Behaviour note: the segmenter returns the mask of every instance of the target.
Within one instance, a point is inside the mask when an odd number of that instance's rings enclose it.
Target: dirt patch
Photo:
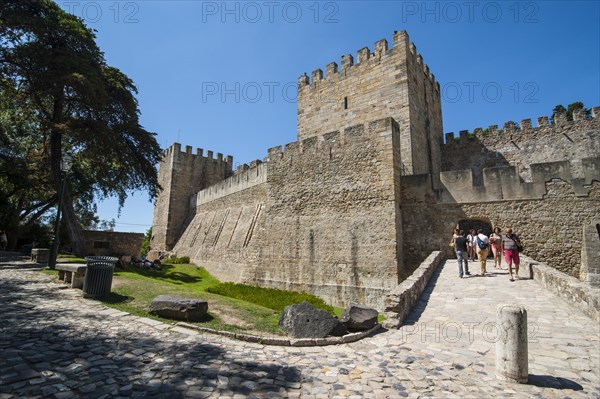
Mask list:
[[[115,289],[115,288],[123,286],[128,285],[128,280],[124,279],[119,277],[113,276],[112,284],[112,288],[110,289]]]
[[[239,326],[244,328],[251,327],[252,324],[240,318],[239,314],[239,310],[233,307],[221,304],[217,304],[213,303],[209,303],[209,312],[215,314],[223,323],[233,325]]]

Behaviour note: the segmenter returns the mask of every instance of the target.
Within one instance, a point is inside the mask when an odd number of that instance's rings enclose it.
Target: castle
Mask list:
[[[368,47],[358,51],[356,64],[352,55],[344,55],[340,61],[298,78],[298,141],[269,149],[265,159],[233,169],[233,158],[198,149],[195,153],[177,143],[167,149],[159,166],[159,182],[163,188],[156,200],[150,258],[170,253],[189,257],[220,280],[314,293],[337,307],[357,302],[382,310],[384,296],[409,274],[431,251],[442,250],[452,255],[448,244],[454,227],[511,227],[520,234],[528,255],[578,277],[585,242],[581,233],[600,220],[600,107],[592,109],[592,119],[577,111],[572,122],[559,115],[550,123],[548,117],[539,117],[535,128],[529,119],[483,130],[463,131],[455,138],[453,132],[443,135],[440,86],[405,31],[395,32],[391,49],[385,39],[376,42],[372,53]]]

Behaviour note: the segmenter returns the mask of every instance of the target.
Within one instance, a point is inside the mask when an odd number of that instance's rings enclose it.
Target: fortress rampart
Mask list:
[[[198,192],[192,199],[192,204],[196,207],[200,205],[217,199],[249,188],[266,182],[267,174],[267,164],[262,163],[258,164],[245,170],[241,170],[230,177],[205,189]]]
[[[371,52],[369,48],[365,47],[357,51],[357,61],[355,65],[353,54],[346,54],[341,57],[341,69],[338,69],[338,65],[335,61],[326,65],[326,75],[324,75],[322,69],[316,69],[311,73],[312,80],[305,74],[300,77],[298,81],[299,86],[310,85],[314,87],[317,83],[329,79],[341,79],[352,74],[360,74],[365,72],[365,69],[371,69],[378,66],[382,58],[396,54],[403,50],[409,40],[408,35],[406,31],[394,32],[394,37],[393,48],[388,48],[388,43],[387,39],[378,40],[374,45],[375,51]],[[415,43],[409,42],[409,47],[410,53],[406,55],[411,57],[412,61],[421,66],[423,73],[429,84],[434,85],[437,92],[440,92],[440,86],[427,64],[424,63],[422,55],[417,52]]]
[[[314,70],[310,79],[306,74],[300,77],[298,83],[298,136],[300,140],[369,121],[392,116],[400,126],[403,174],[414,174],[440,171],[440,146],[443,140],[440,88],[433,75],[405,31],[394,33],[393,48],[388,48],[387,39],[377,40],[373,54],[367,47],[358,51],[356,65],[352,55],[343,55],[340,69],[334,61],[327,65],[325,76],[321,69]]]
[[[490,227],[512,228],[521,238],[525,246],[525,253],[566,273],[578,277],[581,264],[582,232],[585,226],[591,224],[600,212],[600,176],[596,176],[586,188],[588,195],[576,195],[573,184],[558,178],[551,179],[543,184],[545,194],[540,198],[518,198],[495,201],[480,201],[474,200],[451,203],[434,201],[434,192],[426,202],[405,202],[402,207],[404,236],[403,251],[408,268],[416,266],[411,260],[421,259],[433,249],[445,251],[448,256],[453,256],[448,246],[453,228],[477,221]],[[428,240],[417,239],[418,235],[432,238]]]
[[[483,168],[483,185],[479,186],[474,185],[472,169],[442,172],[435,177],[430,174],[407,176],[402,177],[402,201],[406,203],[433,202],[441,204],[497,202],[511,200],[542,200],[547,194],[546,183],[556,179],[564,181],[570,184],[573,194],[578,197],[587,197],[593,181],[600,181],[600,157],[596,157],[569,161],[560,161],[529,165],[532,181],[523,181],[514,166]],[[583,177],[574,176],[572,165],[577,165],[577,170]],[[432,186],[439,187],[433,191]]]
[[[584,112],[574,112],[574,121],[569,121],[562,115],[557,115],[551,125],[547,116],[537,118],[538,127],[533,127],[530,119],[522,120],[518,127],[512,122],[505,123],[503,129],[499,130],[497,125],[493,125],[486,129],[476,128],[473,132],[461,131],[459,137],[454,138],[453,133],[446,133],[446,142],[442,147],[442,171],[451,171],[465,169],[473,169],[473,179],[476,185],[483,184],[482,169],[491,167],[514,166],[520,178],[530,181],[532,177],[531,164],[567,160],[574,160],[597,156],[600,152],[600,108],[595,106],[592,110],[592,118],[586,118]],[[576,177],[583,177],[581,164],[574,163],[571,169]]]
[[[266,161],[196,194],[195,217],[183,233],[174,249],[179,256],[186,255],[220,279],[264,286],[313,292],[331,303],[344,304],[358,302],[381,308],[384,293],[397,284],[402,267],[401,244],[401,214],[396,204],[400,197],[399,188],[401,166],[399,148],[399,126],[388,118],[288,144],[269,149]]]
[[[158,175],[158,181],[163,190],[156,200],[154,214],[151,247],[155,253],[149,256],[156,256],[161,253],[172,249],[186,224],[190,219],[193,208],[189,206],[190,197],[200,190],[210,186],[224,179],[232,174],[233,157],[229,156],[225,157],[221,153],[217,153],[214,159],[214,151],[207,151],[205,157],[204,150],[199,148],[193,154],[191,146],[186,146],[185,151],[181,151],[181,144],[175,143],[170,147],[166,149],[161,162]]]
[[[446,237],[458,223],[471,219],[483,221],[490,226],[511,227],[520,233],[527,243],[526,254],[572,275],[578,275],[581,256],[581,237],[583,226],[590,223],[595,215],[600,214],[600,199],[597,192],[600,179],[600,108],[594,107],[591,118],[586,118],[583,111],[575,112],[572,122],[558,114],[551,124],[548,117],[538,117],[538,127],[533,127],[529,119],[522,120],[518,127],[512,122],[505,123],[501,132],[495,124],[486,129],[478,128],[472,132],[462,131],[456,139],[452,133],[446,134],[446,143],[442,147],[442,172],[438,174],[426,174],[402,177],[402,198],[405,236],[404,255],[409,259],[424,257],[433,250],[444,250],[450,255]],[[428,244],[410,238],[423,229],[432,232],[446,232]]]
[[[166,252],[187,256],[221,280],[310,292],[339,307],[355,302],[382,310],[384,296],[432,251],[442,251],[452,257],[448,243],[455,227],[513,228],[523,239],[526,254],[577,277],[583,252],[589,258],[582,244],[582,231],[600,215],[600,108],[595,107],[590,118],[576,111],[572,122],[560,115],[539,118],[536,128],[529,119],[514,123],[460,132],[458,138],[449,132],[443,144],[440,87],[405,32],[395,32],[393,49],[383,39],[375,43],[374,52],[366,47],[358,51],[356,64],[352,55],[342,56],[341,66],[330,62],[324,75],[321,68],[298,79],[298,141],[271,148],[263,160],[232,169],[233,159],[197,150],[196,155],[176,144],[167,150],[159,168],[159,181],[163,189],[156,201],[152,246],[154,256]]]

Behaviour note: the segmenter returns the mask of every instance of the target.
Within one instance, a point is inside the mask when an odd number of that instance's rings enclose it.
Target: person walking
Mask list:
[[[508,266],[509,276],[510,281],[513,282],[514,281],[512,268],[513,262],[515,266],[515,273],[516,279],[519,279],[519,267],[520,263],[519,252],[519,248],[521,244],[519,237],[515,234],[511,228],[508,228],[505,235],[502,235],[501,247],[505,257],[506,262]]]
[[[455,228],[453,234],[452,239],[449,244],[451,248],[455,249],[456,248],[455,241],[460,235],[460,230],[457,228]]]
[[[463,275],[470,275],[468,267],[468,241],[463,230],[460,230],[455,239],[454,237],[455,246],[455,250],[458,262],[458,270],[459,278],[463,278]],[[464,270],[463,267],[463,261],[464,263]]]
[[[491,249],[493,253],[494,263],[494,268],[501,269],[502,257],[501,243],[502,243],[501,229],[499,227],[495,227],[493,232],[489,237]]]
[[[476,243],[476,249],[477,255],[480,265],[481,272],[481,276],[485,276],[486,272],[486,264],[489,248],[490,241],[488,237],[483,234],[483,230],[479,229],[475,237]]]
[[[467,234],[468,246],[468,255],[471,261],[475,261],[476,252],[475,245],[476,245],[475,241],[476,233],[474,229],[470,229],[468,236]]]

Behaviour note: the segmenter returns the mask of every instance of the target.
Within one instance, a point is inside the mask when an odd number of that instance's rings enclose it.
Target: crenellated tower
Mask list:
[[[443,145],[440,86],[405,32],[394,32],[392,49],[385,39],[376,41],[373,52],[365,47],[355,55],[343,55],[340,66],[334,62],[298,79],[298,141],[268,149],[268,156],[232,171],[233,158],[186,147],[183,152],[178,142],[166,150],[159,167],[159,182],[162,188],[156,200],[150,259],[169,253],[188,257],[220,280],[312,293],[339,307],[357,302],[383,310],[385,296],[433,251],[448,251],[448,233],[458,224],[469,221],[500,227],[510,226],[520,233],[528,254],[574,276],[579,273],[579,259],[590,257],[581,244],[581,230],[595,225],[600,209],[600,108],[574,112],[572,121],[558,115],[539,118],[535,128],[529,119],[472,131],[461,131],[458,138],[449,132]]]
[[[335,62],[328,64],[324,75],[321,69],[313,71],[310,78],[305,74],[298,80],[298,139],[301,140],[377,119],[391,117],[399,123],[403,174],[407,175],[439,172],[441,161],[440,149],[443,139],[440,86],[405,31],[394,33],[393,48],[388,48],[387,39],[376,41],[373,52],[366,47],[358,51],[356,63],[352,54],[341,56],[341,67]]]
[[[154,258],[173,248],[195,212],[195,204],[191,204],[191,200],[196,193],[221,181],[232,175],[233,157],[228,155],[225,159],[222,153],[217,153],[215,159],[213,151],[207,151],[205,156],[203,149],[198,148],[194,154],[191,146],[186,146],[185,151],[181,151],[181,144],[175,143],[166,149],[159,165],[158,180],[162,189],[156,198],[154,212],[150,259]]]

